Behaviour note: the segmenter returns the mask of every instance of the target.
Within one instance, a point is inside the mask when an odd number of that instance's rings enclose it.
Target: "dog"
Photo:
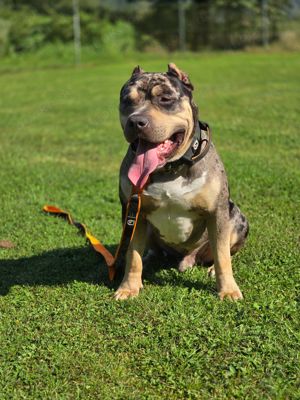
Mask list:
[[[198,109],[192,98],[193,86],[187,74],[171,62],[166,73],[153,73],[145,72],[138,66],[134,69],[131,77],[121,89],[119,110],[121,125],[129,147],[120,169],[119,192],[124,219],[127,203],[133,186],[142,191],[141,198],[141,210],[135,233],[127,251],[124,278],[113,296],[117,299],[125,299],[137,296],[143,286],[142,281],[143,254],[147,246],[149,254],[156,254],[161,250],[166,254],[177,254],[179,271],[183,271],[196,265],[212,266],[211,271],[215,273],[218,294],[221,300],[228,298],[232,300],[243,299],[242,294],[233,276],[231,258],[243,245],[248,234],[249,226],[245,217],[230,198],[227,178],[222,162],[210,140],[208,126],[198,121]]]

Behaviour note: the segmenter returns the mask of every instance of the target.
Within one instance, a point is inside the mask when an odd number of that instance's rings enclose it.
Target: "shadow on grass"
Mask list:
[[[146,265],[143,270],[143,279],[153,284],[161,286],[165,286],[184,287],[190,289],[203,290],[210,293],[215,293],[215,282],[212,281],[208,283],[198,280],[196,282],[191,280],[189,276],[185,273],[179,272],[177,270],[176,265],[178,265],[178,260],[175,256],[168,259],[164,258],[160,261],[153,261]],[[163,269],[168,270],[163,276],[157,272]]]
[[[93,284],[103,284],[110,287],[114,287],[108,278],[107,268],[102,258],[88,246],[81,248],[73,248],[59,249],[43,253],[42,254],[26,258],[0,260],[0,295],[6,295],[10,288],[15,285],[24,285],[28,286],[43,285],[49,286],[54,285],[63,285],[73,281],[78,281],[87,282]],[[114,251],[114,246],[111,246],[109,250]]]
[[[74,281],[78,281],[85,282],[96,285],[104,285],[110,288],[117,288],[122,277],[122,271],[117,275],[117,279],[113,282],[110,282],[108,276],[108,270],[102,257],[87,246],[82,248],[75,248],[59,249],[43,253],[32,257],[16,259],[4,259],[0,260],[0,295],[6,295],[12,286],[18,285],[31,286],[41,285],[48,286],[64,285]],[[158,259],[156,262],[146,267],[143,273],[143,277],[149,282],[161,286],[180,286],[204,290],[211,292],[213,287],[200,282],[192,282],[182,274],[178,274],[174,269],[169,271],[162,277],[158,272],[163,268],[169,268],[175,266],[174,259],[162,264]],[[112,245],[107,248],[114,254],[118,246]]]

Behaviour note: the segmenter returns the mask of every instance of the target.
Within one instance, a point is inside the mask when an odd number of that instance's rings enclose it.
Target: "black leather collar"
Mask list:
[[[209,150],[211,143],[211,131],[208,124],[199,120],[191,144],[189,148],[183,156],[179,159],[173,162],[170,162],[166,165],[170,168],[176,167],[183,163],[189,165],[193,165],[197,161],[201,159],[206,155]],[[206,137],[204,138],[202,134],[202,130],[206,132]],[[204,143],[206,143],[205,147],[202,149]]]

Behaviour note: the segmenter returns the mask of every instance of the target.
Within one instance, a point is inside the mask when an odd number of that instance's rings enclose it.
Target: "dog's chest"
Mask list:
[[[191,182],[184,177],[180,176],[173,180],[165,182],[156,182],[149,184],[143,194],[144,204],[150,205],[149,210],[146,214],[147,219],[156,229],[159,233],[161,239],[170,244],[180,244],[186,242],[192,234],[201,217],[191,205],[191,201],[204,185],[206,181],[206,175],[205,173],[200,177],[195,179]]]

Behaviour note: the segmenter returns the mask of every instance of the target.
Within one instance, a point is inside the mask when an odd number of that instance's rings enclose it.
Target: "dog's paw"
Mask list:
[[[119,300],[125,300],[130,298],[137,297],[140,291],[143,287],[143,285],[141,284],[132,286],[128,284],[121,284],[121,285],[116,291],[114,294],[114,299]]]
[[[187,270],[188,269],[193,268],[193,267],[195,264],[195,255],[193,254],[189,254],[191,255],[186,255],[180,262],[178,266],[178,270],[179,272],[183,272]]]
[[[129,289],[119,289],[115,292],[114,297],[117,300],[125,300],[129,298],[136,297],[137,297],[139,293],[139,289],[135,290]]]
[[[242,293],[239,288],[237,284],[234,282],[233,284],[227,285],[222,286],[218,292],[219,298],[222,300],[227,299],[237,301],[235,300],[239,300],[243,299],[243,297]]]

